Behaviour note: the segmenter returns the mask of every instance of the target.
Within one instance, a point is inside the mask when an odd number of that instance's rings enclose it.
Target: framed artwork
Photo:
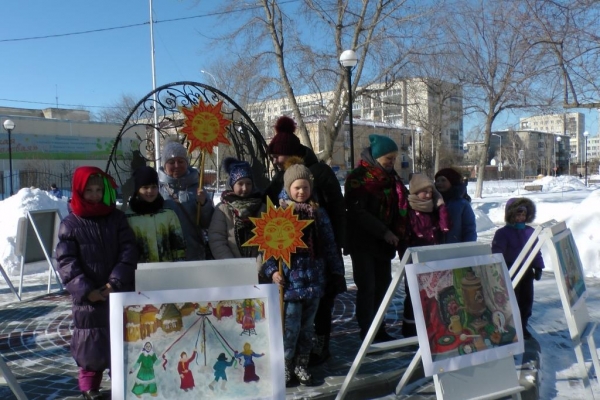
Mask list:
[[[223,399],[285,399],[285,387],[282,330],[277,287],[273,285],[247,285],[214,288],[115,293],[110,295],[112,397],[120,399],[196,399],[200,398]]]
[[[578,250],[575,244],[573,236],[570,229],[566,229],[552,238],[558,259],[558,267],[555,271],[559,285],[564,294],[570,308],[573,310],[577,309],[583,302],[582,300],[587,296],[583,269]]]
[[[406,274],[412,301],[425,374],[429,376],[477,365],[523,352],[524,348],[520,315],[507,267],[501,254],[490,254],[406,265]]]

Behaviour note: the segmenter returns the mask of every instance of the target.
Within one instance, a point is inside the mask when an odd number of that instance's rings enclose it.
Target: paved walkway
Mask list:
[[[46,294],[31,298],[27,296],[45,290],[45,285],[40,284],[26,288],[30,291],[24,293],[25,301],[5,303],[0,311],[0,352],[30,400],[80,399],[77,383],[77,370],[68,350],[72,327],[69,296],[66,292]],[[299,386],[287,389],[287,399],[334,399],[348,372],[361,345],[354,315],[355,286],[351,285],[348,292],[338,297],[334,312],[334,325],[331,344],[332,358],[325,364],[313,369],[316,386],[311,387]],[[430,380],[417,375],[418,381],[411,385],[413,394],[396,396],[392,394],[404,370],[412,359],[414,353],[405,348],[367,355],[346,399],[435,399],[435,393]],[[400,338],[403,291],[401,284],[385,318],[390,334]],[[522,381],[530,386],[530,396],[523,398],[537,398],[536,384],[527,383],[536,380],[526,376],[538,373],[534,364],[527,364]],[[10,400],[16,398],[6,386],[0,386],[0,399]],[[538,358],[534,342],[527,346],[534,361]],[[0,289],[0,300],[10,298],[9,289]],[[106,375],[103,388],[110,388],[110,383]]]

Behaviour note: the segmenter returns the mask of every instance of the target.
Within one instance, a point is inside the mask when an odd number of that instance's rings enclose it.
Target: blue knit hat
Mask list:
[[[225,171],[229,175],[228,184],[232,188],[237,181],[243,178],[248,178],[253,181],[252,169],[249,163],[245,161],[241,161],[233,157],[229,157],[225,159],[224,158],[222,166]]]
[[[398,147],[396,143],[391,139],[389,137],[375,134],[371,134],[369,137],[371,152],[371,154],[375,160],[376,159],[387,154],[398,151]]]

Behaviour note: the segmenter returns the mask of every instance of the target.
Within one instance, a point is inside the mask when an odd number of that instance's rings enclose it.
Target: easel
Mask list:
[[[38,262],[46,260],[48,264],[48,282],[47,293],[51,292],[52,276],[53,274],[61,290],[63,287],[53,262],[52,255],[58,240],[58,232],[61,219],[57,209],[28,211],[25,217],[20,218],[18,224],[15,251],[16,255],[21,258],[19,288],[17,297],[21,300],[23,283],[24,268],[26,263]]]
[[[585,300],[587,294],[587,290],[580,293],[579,297],[573,305],[570,296],[569,291],[566,285],[566,278],[561,267],[561,259],[558,252],[556,244],[564,240],[568,240],[573,251],[578,266],[581,266],[581,262],[577,248],[570,229],[566,228],[566,224],[562,222],[547,228],[541,233],[541,239],[538,243],[539,247],[544,241],[548,241],[550,254],[554,268],[554,273],[566,318],[581,376],[585,388],[588,389],[586,393],[586,398],[591,399],[595,399],[594,394],[590,384],[589,373],[585,363],[583,348],[584,342],[587,343],[588,349],[591,355],[593,366],[597,376],[600,372],[600,363],[593,335],[597,326],[597,322],[591,322]],[[581,280],[584,277],[582,269],[579,269]],[[596,379],[600,381],[600,377],[596,376]]]
[[[419,263],[472,256],[485,255],[491,254],[491,249],[489,245],[475,242],[466,243],[408,248],[400,264],[394,272],[391,283],[372,324],[342,385],[336,399],[343,399],[347,393],[348,389],[363,361],[366,354],[414,345],[418,345],[418,337],[400,339],[383,343],[371,344],[384,318],[386,312],[403,277],[405,266],[409,263]],[[515,368],[514,360],[512,356],[498,360],[434,376],[434,381],[437,398],[446,400],[487,399],[499,398],[512,395],[513,399],[520,399],[520,393],[524,388],[519,385]],[[421,350],[418,349],[397,386],[395,392],[397,396],[407,384],[421,361]]]
[[[17,400],[29,400],[25,394],[18,383],[15,377],[10,369],[6,364],[0,355],[0,383],[3,379],[9,387],[14,395],[16,396]]]

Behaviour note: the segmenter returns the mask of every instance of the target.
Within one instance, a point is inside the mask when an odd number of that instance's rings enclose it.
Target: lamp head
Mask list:
[[[7,129],[5,130],[10,131],[14,129],[15,128],[15,124],[12,120],[8,119],[3,122],[4,129]]]
[[[590,134],[588,133],[590,132],[586,131],[582,134],[586,137],[587,139],[587,136]]]
[[[352,50],[345,50],[340,56],[339,60],[341,65],[346,68],[352,68],[357,65],[358,59],[356,53]]]

